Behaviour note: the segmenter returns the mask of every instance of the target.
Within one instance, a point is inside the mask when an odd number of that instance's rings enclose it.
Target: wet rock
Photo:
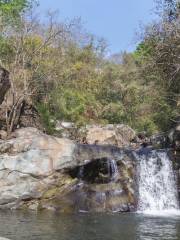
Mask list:
[[[180,123],[178,123],[174,128],[169,131],[168,136],[169,140],[171,144],[176,150],[180,151]]]
[[[84,212],[114,212],[135,211],[135,168],[133,160],[126,156],[117,163],[117,176],[116,172],[112,172],[112,170],[108,163],[108,159],[101,159],[95,160],[82,166],[71,169],[66,169],[65,174],[61,179],[64,179],[65,183],[64,185],[61,181],[61,186],[58,186],[51,188],[46,192],[41,200],[40,206],[46,209],[46,208],[61,212],[73,212],[77,211]]]
[[[149,140],[150,140],[150,142],[155,149],[160,149],[167,148],[169,144],[168,138],[167,138],[166,134],[162,133],[163,134],[158,134],[151,136]]]

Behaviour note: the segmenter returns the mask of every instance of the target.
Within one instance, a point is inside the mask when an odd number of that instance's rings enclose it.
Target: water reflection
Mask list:
[[[39,214],[18,212],[11,212],[0,212],[0,236],[6,237],[15,240],[57,240],[176,240],[180,239],[180,217],[159,217],[137,214],[87,214],[65,215],[59,215],[48,212]]]

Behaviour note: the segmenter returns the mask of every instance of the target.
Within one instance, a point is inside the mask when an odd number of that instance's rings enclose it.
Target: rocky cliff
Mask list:
[[[0,208],[22,209],[27,208],[35,210],[49,209],[62,212],[83,211],[133,211],[136,207],[136,189],[135,163],[132,156],[132,152],[128,150],[123,150],[116,147],[108,146],[86,145],[76,144],[71,140],[58,138],[46,135],[34,128],[26,128],[15,131],[12,139],[4,141],[0,140]]]

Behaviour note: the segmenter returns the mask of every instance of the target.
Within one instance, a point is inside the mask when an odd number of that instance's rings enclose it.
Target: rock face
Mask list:
[[[168,136],[169,141],[171,148],[170,152],[170,156],[173,162],[174,168],[176,170],[177,176],[178,185],[179,197],[180,200],[180,124],[179,122],[176,126],[169,131]]]
[[[180,123],[178,123],[174,128],[169,131],[168,137],[170,142],[173,146],[175,149],[180,151]]]
[[[135,138],[136,134],[135,131],[128,126],[123,124],[119,124],[117,125],[108,125],[102,126],[96,125],[91,125],[86,127],[86,140],[88,144],[111,145],[114,145],[120,147],[129,146],[131,141]]]
[[[9,72],[3,68],[1,66],[0,68],[0,105],[4,100],[4,98],[6,93],[9,89],[10,87]]]
[[[129,150],[121,150],[117,147],[86,145],[79,145],[68,139],[62,139],[46,135],[34,128],[25,128],[16,131],[10,140],[4,141],[0,140],[0,208],[21,209],[27,208],[35,210],[49,209],[62,212],[87,211],[133,211],[136,206],[136,187],[135,164],[132,154]]]
[[[127,147],[131,145],[131,141],[135,139],[136,135],[135,131],[128,126],[123,124],[119,124],[97,125],[87,125],[81,128],[77,127],[74,123],[70,122],[63,122],[57,121],[55,124],[56,135],[59,137],[66,137],[70,139],[74,140],[77,142],[89,144],[104,145],[112,145],[120,147]]]

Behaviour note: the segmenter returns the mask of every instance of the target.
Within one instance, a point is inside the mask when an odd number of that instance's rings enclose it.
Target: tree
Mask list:
[[[161,19],[163,19],[163,21],[170,22],[174,21],[177,18],[179,9],[179,0],[155,0],[157,12],[159,14]]]
[[[5,25],[9,25],[17,24],[20,19],[22,12],[30,6],[30,1],[26,0],[0,0],[0,14],[1,24],[1,28]]]
[[[106,42],[84,31],[79,19],[74,19],[68,23],[55,21],[55,14],[49,13],[47,25],[42,25],[34,16],[30,1],[14,1],[1,1],[1,17],[6,16],[11,20],[4,23],[0,36],[0,62],[11,73],[10,78],[12,87],[6,102],[6,115],[7,129],[9,133],[16,128],[23,111],[25,102],[37,107],[44,123],[45,128],[49,133],[53,133],[55,120],[64,120],[73,121],[78,124],[95,123],[123,123],[128,124],[139,131],[146,131],[150,134],[159,130],[166,130],[170,125],[170,119],[175,120],[178,114],[180,81],[179,47],[180,33],[178,12],[179,8],[175,1],[162,1],[161,19],[154,24],[150,24],[145,30],[142,41],[133,53],[124,52],[107,59],[105,55],[107,48]],[[16,15],[11,14],[14,7]]]
[[[180,51],[179,47],[180,35],[179,21],[180,21],[179,9],[179,5],[177,1],[163,0],[165,1],[161,1],[161,6],[164,6],[161,9],[161,19],[156,23],[147,27],[144,35],[144,39],[138,47],[135,53],[135,56],[140,64],[140,68],[141,78],[145,79],[147,84],[152,85],[159,92],[159,96],[155,96],[154,107],[154,121],[160,128],[164,130],[168,129],[180,114],[179,110],[180,92],[180,66],[179,57]]]

